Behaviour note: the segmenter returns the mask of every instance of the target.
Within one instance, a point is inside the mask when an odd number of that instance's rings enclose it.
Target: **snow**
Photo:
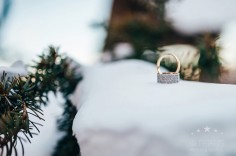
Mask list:
[[[136,60],[126,60],[104,65],[103,64],[90,67],[83,68],[84,80],[78,85],[74,94],[71,98],[73,102],[79,110],[73,124],[73,130],[81,147],[82,155],[87,156],[154,156],[161,155],[170,156],[187,155],[185,156],[236,155],[236,150],[234,147],[236,143],[236,127],[235,123],[236,119],[236,107],[235,103],[236,99],[235,95],[236,89],[235,85],[216,84],[182,81],[177,84],[160,84],[156,83],[156,69],[155,65],[145,62]],[[210,132],[204,130],[209,127]]]
[[[189,34],[198,33],[203,31],[207,32],[212,31],[217,31],[221,30],[224,25],[229,22],[234,21],[235,21],[236,15],[236,11],[234,7],[236,3],[235,4],[236,0],[226,0],[228,1],[222,0],[180,0],[182,1],[176,0],[172,0],[167,3],[166,10],[166,19],[170,21],[174,26],[176,29],[184,33]]]
[[[130,57],[134,55],[134,49],[131,44],[127,43],[117,43],[119,44],[115,45],[114,51],[115,59],[124,59],[128,57]]]
[[[26,66],[24,65],[22,61],[18,61],[14,62],[11,66],[0,66],[0,76],[1,78],[2,74],[4,71],[7,72],[7,76],[11,77],[20,75],[23,76],[27,75],[27,73]]]
[[[236,21],[228,23],[224,26],[222,32],[220,36],[219,42],[221,47],[221,52],[220,54],[223,60],[224,64],[225,67],[230,68],[236,69],[236,64],[235,59],[236,61],[236,43],[235,45],[236,37]]]

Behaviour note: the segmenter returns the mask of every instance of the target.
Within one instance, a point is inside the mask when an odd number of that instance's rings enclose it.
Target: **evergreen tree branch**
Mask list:
[[[48,101],[48,94],[51,90],[55,93],[58,91],[62,92],[66,101],[68,101],[68,95],[73,92],[77,83],[82,80],[82,76],[76,72],[78,66],[72,66],[71,61],[68,57],[58,54],[58,49],[51,46],[46,53],[39,56],[40,60],[30,67],[29,75],[24,77],[20,76],[14,77],[8,77],[5,71],[0,79],[0,156],[4,155],[9,156],[13,154],[18,155],[16,147],[17,142],[19,141],[21,145],[22,151],[22,155],[24,155],[24,147],[23,141],[28,140],[26,141],[31,142],[32,136],[38,134],[33,132],[33,128],[40,132],[39,126],[43,125],[31,120],[31,117],[35,117],[40,120],[44,121],[43,117],[43,112],[41,109],[41,104],[46,105]],[[76,109],[73,105],[68,105],[66,104],[65,108],[69,107],[75,110],[72,117],[75,115]],[[78,143],[76,145],[77,149],[79,149]],[[20,132],[25,137],[21,137]],[[73,134],[72,133],[68,133],[69,136]],[[79,153],[79,150],[76,151]]]

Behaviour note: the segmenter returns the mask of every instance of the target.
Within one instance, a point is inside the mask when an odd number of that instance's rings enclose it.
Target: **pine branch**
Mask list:
[[[39,107],[37,102],[38,101],[34,99],[39,95],[34,95],[32,89],[34,85],[30,80],[30,78],[24,78],[19,76],[17,77],[9,78],[5,72],[4,72],[1,78],[0,85],[0,142],[0,149],[3,151],[5,148],[5,154],[11,156],[13,151],[17,152],[16,148],[17,138],[22,141],[22,139],[18,137],[19,133],[23,133],[28,140],[33,137],[31,131],[30,116],[27,111],[34,111],[35,108],[38,111],[34,113],[39,119],[43,119],[41,117],[41,110],[37,109]],[[4,154],[2,151],[1,156]]]
[[[198,48],[200,53],[199,66],[200,70],[201,68],[200,81],[207,82],[214,82],[218,83],[220,78],[221,72],[223,69],[221,62],[222,61],[219,55],[219,52],[220,48],[216,43],[217,38],[209,34],[205,34],[198,42]]]
[[[17,155],[16,145],[19,140],[22,148],[22,155],[24,155],[24,150],[23,141],[26,140],[30,143],[33,135],[38,134],[33,132],[33,128],[40,132],[39,126],[41,126],[41,124],[31,120],[31,117],[37,118],[44,121],[43,117],[43,112],[41,109],[41,104],[46,105],[48,101],[48,94],[51,90],[55,93],[58,91],[62,92],[67,102],[68,100],[68,95],[73,92],[75,88],[77,83],[83,78],[77,71],[79,65],[73,66],[71,59],[58,53],[58,49],[51,46],[46,53],[39,55],[40,61],[31,66],[29,75],[25,77],[18,76],[12,78],[8,77],[6,72],[4,72],[1,78],[0,83],[0,156],[4,155],[9,156],[13,154],[13,152]],[[65,104],[65,108],[71,107],[76,113],[76,109],[74,106]],[[24,137],[20,137],[19,133],[23,133]],[[68,133],[68,136],[73,135],[70,133]],[[73,112],[72,118],[75,114]]]

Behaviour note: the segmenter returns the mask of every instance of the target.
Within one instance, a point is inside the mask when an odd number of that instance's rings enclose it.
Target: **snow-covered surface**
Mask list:
[[[235,123],[236,119],[236,99],[235,95],[236,91],[236,85],[213,84],[182,81],[177,84],[156,84],[156,66],[146,62],[135,60],[126,60],[104,65],[99,65],[92,67],[83,68],[84,75],[84,79],[78,86],[72,98],[73,101],[79,110],[74,121],[73,130],[81,147],[82,156],[181,156],[217,156],[236,155],[236,127]]]
[[[7,72],[7,76],[11,77],[20,75],[23,76],[27,75],[27,72],[26,67],[23,63],[22,61],[18,61],[14,62],[11,66],[0,66],[0,78],[5,70],[6,74]]]

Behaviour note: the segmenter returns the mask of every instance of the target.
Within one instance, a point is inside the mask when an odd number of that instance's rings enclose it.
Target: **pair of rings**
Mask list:
[[[157,82],[160,83],[170,84],[173,83],[178,83],[180,80],[180,75],[179,70],[180,72],[180,62],[177,56],[171,53],[167,53],[163,55],[157,60]],[[160,64],[162,60],[163,59],[169,56],[170,56],[174,57],[177,63],[177,68],[175,72],[164,72],[162,73],[160,69]]]

